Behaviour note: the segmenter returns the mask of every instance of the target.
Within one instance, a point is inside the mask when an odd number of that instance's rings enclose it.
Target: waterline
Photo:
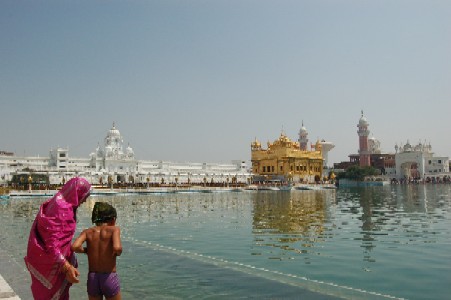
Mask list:
[[[224,268],[254,276],[276,281],[280,283],[286,284],[306,289],[310,291],[345,299],[404,299],[389,295],[360,289],[319,280],[311,279],[293,274],[287,274],[282,272],[254,266],[236,261],[229,261],[224,259],[176,248],[149,241],[145,241],[129,238],[128,241],[134,244],[138,244],[147,246],[153,250],[162,251],[206,263],[214,265],[221,268]]]

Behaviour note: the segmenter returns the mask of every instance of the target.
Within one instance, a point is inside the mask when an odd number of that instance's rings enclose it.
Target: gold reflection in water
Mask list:
[[[253,231],[256,245],[261,246],[270,246],[299,253],[306,253],[308,249],[314,247],[316,243],[324,241],[325,224],[327,216],[327,194],[323,192],[310,192],[282,193],[256,193],[253,198],[253,205],[254,209],[253,218]]]

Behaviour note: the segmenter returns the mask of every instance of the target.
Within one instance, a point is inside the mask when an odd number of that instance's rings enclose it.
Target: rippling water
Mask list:
[[[95,201],[108,201],[118,209],[118,225],[121,226],[124,251],[118,262],[118,271],[121,277],[124,299],[150,298],[163,299],[235,299],[239,298],[328,299],[330,295],[352,299],[404,298],[409,299],[446,299],[451,293],[451,185],[423,185],[341,189],[336,191],[244,192],[185,194],[168,194],[140,196],[93,197],[79,209],[78,231],[90,225],[90,211]],[[25,252],[28,231],[42,199],[11,199],[0,204],[1,219],[0,248],[11,251],[20,263]],[[74,299],[85,298],[86,257],[79,256],[83,284],[75,285],[71,291]]]

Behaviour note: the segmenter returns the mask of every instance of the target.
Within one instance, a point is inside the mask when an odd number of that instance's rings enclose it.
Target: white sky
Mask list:
[[[18,154],[47,156],[49,150],[58,146],[69,147],[71,156],[87,157],[103,139],[114,122],[139,159],[204,162],[229,162],[234,159],[250,160],[250,143],[257,137],[263,145],[278,138],[282,129],[294,141],[303,121],[311,140],[324,139],[337,145],[329,154],[329,164],[348,160],[348,154],[358,152],[357,125],[362,108],[370,126],[371,135],[380,140],[383,151],[394,152],[394,144],[430,142],[436,155],[451,156],[449,118],[451,106],[451,0],[336,0],[286,1],[282,0],[148,1],[18,1],[1,0],[0,5],[0,92],[1,114],[0,149]]]

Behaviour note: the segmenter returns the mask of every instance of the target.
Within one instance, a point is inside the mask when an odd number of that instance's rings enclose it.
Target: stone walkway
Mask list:
[[[17,300],[21,299],[13,290],[9,285],[0,274],[0,299],[11,300]]]
[[[0,248],[0,300],[15,300],[22,299],[24,300],[33,299],[31,292],[30,286],[31,282],[30,280],[30,276],[23,262],[19,262],[11,255],[4,250]]]

